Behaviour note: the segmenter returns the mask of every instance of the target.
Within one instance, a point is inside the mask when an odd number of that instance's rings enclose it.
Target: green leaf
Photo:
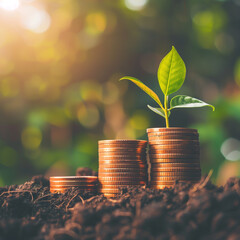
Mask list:
[[[184,62],[174,47],[172,47],[172,49],[162,60],[159,66],[158,71],[158,79],[160,87],[164,94],[165,95],[169,95],[175,92],[180,89],[185,79],[186,73],[186,67]]]
[[[211,107],[215,112],[215,108],[214,106],[204,102],[198,99],[183,95],[179,95],[172,98],[170,104],[170,109],[177,108],[192,108],[208,106]]]
[[[153,99],[162,107],[161,101],[160,100],[156,93],[149,88],[139,80],[133,77],[127,76],[124,77],[120,79],[120,81],[123,80],[129,80],[133,82],[134,83],[145,92]]]
[[[159,108],[155,108],[150,106],[151,105],[147,105],[148,108],[154,112],[165,118],[165,111],[164,113],[163,109]],[[168,111],[168,118],[170,115],[170,111]]]

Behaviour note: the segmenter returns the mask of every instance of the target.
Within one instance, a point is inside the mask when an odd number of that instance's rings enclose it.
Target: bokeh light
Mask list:
[[[221,152],[226,159],[230,161],[240,161],[240,140],[239,140],[232,138],[227,138],[223,143],[221,147]]]
[[[77,112],[77,116],[79,121],[83,126],[87,128],[91,128],[97,125],[97,124],[99,120],[99,112],[96,106],[91,104],[92,105],[87,105],[81,104],[78,108]]]
[[[138,11],[142,10],[145,6],[147,4],[148,0],[125,0],[125,3],[126,7],[130,9],[131,10]]]
[[[33,32],[38,33],[42,33],[46,31],[47,31],[50,26],[51,22],[51,18],[49,14],[44,10],[33,6],[23,6],[19,9],[20,15],[20,17],[21,25],[25,28]]]
[[[4,10],[9,11],[13,11],[17,9],[20,5],[20,1],[18,0],[0,0],[0,8],[2,8]]]
[[[35,127],[26,127],[22,132],[22,143],[25,148],[29,150],[36,150],[40,145],[42,141],[42,135],[41,130]]]

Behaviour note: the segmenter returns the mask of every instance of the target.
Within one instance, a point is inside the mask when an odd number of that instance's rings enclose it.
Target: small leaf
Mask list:
[[[186,67],[184,62],[174,47],[172,47],[172,49],[162,60],[159,66],[158,73],[158,79],[161,90],[163,91],[164,95],[169,95],[175,92],[180,89],[185,79],[186,73]]]
[[[177,108],[192,108],[208,106],[211,107],[215,112],[215,108],[214,106],[204,102],[198,99],[183,95],[179,95],[172,98],[170,104],[170,109]]]
[[[119,80],[129,80],[133,82],[134,83],[145,92],[153,99],[161,106],[162,106],[161,102],[159,98],[156,93],[149,88],[139,80],[133,77],[127,76],[124,77]]]
[[[147,105],[149,109],[156,113],[165,118],[165,112],[160,108],[156,108],[152,107],[149,105]],[[170,111],[168,111],[168,118],[170,115]]]

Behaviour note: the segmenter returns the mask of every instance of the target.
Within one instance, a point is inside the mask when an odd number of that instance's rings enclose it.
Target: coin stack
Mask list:
[[[103,140],[98,142],[99,146],[98,153],[99,151],[99,168],[98,175],[100,186],[99,190],[107,197],[114,197],[120,192],[120,188],[130,186],[141,186],[147,184],[147,172],[146,151],[147,141],[139,140]]]
[[[50,192],[55,193],[63,193],[68,189],[74,187],[78,188],[81,191],[79,192],[83,192],[87,191],[93,193],[97,193],[98,185],[98,178],[95,176],[53,176],[55,177],[50,177]]]
[[[150,185],[151,188],[160,189],[167,187],[170,187],[174,185],[175,180],[186,182],[195,183],[199,181],[201,177],[200,159],[200,155],[199,136],[197,130],[193,129],[181,128],[152,128],[147,130],[149,142],[149,158],[151,167],[150,174],[151,178]]]

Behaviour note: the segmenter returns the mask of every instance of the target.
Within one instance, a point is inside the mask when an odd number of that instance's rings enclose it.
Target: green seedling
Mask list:
[[[184,82],[186,74],[186,67],[184,62],[181,57],[173,46],[170,52],[164,57],[160,63],[158,70],[158,81],[161,89],[164,95],[164,104],[161,103],[160,99],[156,93],[144,84],[139,80],[133,77],[125,76],[119,80],[129,80],[133,82],[151,97],[160,107],[154,107],[147,105],[149,109],[156,113],[165,118],[167,129],[169,126],[169,117],[172,109],[177,108],[192,108],[208,106],[215,110],[214,106],[195,98],[189,96],[183,95],[178,95],[172,98],[170,102],[170,106],[168,108],[168,100],[169,95],[179,90]]]

